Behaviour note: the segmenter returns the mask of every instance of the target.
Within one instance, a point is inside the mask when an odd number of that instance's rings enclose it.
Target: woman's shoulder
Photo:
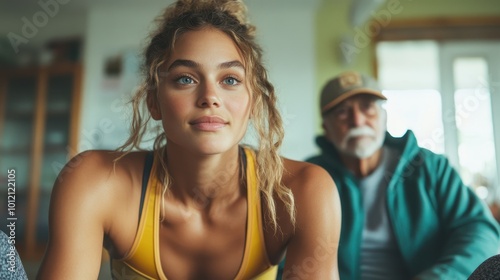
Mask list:
[[[115,193],[121,189],[127,191],[127,189],[135,185],[140,181],[142,174],[146,152],[133,152],[127,153],[105,150],[90,150],[79,153],[70,160],[61,171],[58,176],[54,185],[54,192],[58,193],[60,192],[66,195],[73,194],[80,196],[89,196],[104,200],[103,194]]]
[[[306,191],[312,188],[317,191],[318,189],[329,188],[334,188],[335,186],[334,181],[326,170],[319,166],[311,163],[283,158],[284,169],[283,180],[284,185],[287,186],[295,192],[300,191]]]
[[[140,159],[144,159],[146,152],[133,152],[127,153],[108,150],[87,150],[72,157],[61,171],[58,177],[58,181],[63,181],[68,177],[78,177],[83,176],[89,178],[102,179],[103,177],[112,178],[124,173],[129,173],[140,165],[142,165]]]
[[[321,167],[310,163],[292,160],[288,159],[284,159],[284,165],[285,169],[283,175],[283,184],[291,190],[293,194],[297,213],[297,222],[301,223],[312,217],[307,216],[311,209],[317,209],[313,212],[324,211],[330,213],[339,206],[337,189],[335,184],[328,172]],[[305,211],[303,209],[310,209]]]
[[[102,151],[90,150],[78,154],[71,159],[61,171],[53,187],[51,198],[51,209],[64,209],[65,214],[60,217],[83,217],[86,213],[100,221],[108,221],[115,218],[116,212],[122,213],[140,196],[142,173],[146,152],[136,152],[124,153],[112,151]]]

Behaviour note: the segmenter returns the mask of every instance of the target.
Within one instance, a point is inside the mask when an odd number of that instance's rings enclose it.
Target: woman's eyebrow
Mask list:
[[[195,61],[183,59],[177,59],[168,67],[167,72],[168,72],[177,67],[184,66],[184,67],[193,68],[201,68],[201,65]],[[237,60],[233,60],[233,61],[224,62],[218,65],[217,69],[226,69],[235,67],[240,68],[244,70],[244,66],[241,62]]]
[[[172,62],[172,64],[167,68],[167,72],[177,67],[183,66],[191,68],[200,68],[200,64],[196,62],[191,60],[179,59]]]
[[[236,60],[234,60],[232,61],[226,62],[219,64],[218,68],[220,69],[224,69],[236,67],[242,68],[244,71],[244,67],[243,65],[240,61]]]

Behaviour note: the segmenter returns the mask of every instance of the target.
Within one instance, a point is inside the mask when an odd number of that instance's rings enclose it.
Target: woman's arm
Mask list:
[[[294,194],[297,212],[295,232],[291,238],[287,247],[286,260],[282,279],[338,279],[337,252],[341,226],[341,211],[340,202],[335,184],[328,173],[318,166],[309,164],[294,175],[295,181],[290,185]]]
[[[102,152],[86,152],[78,155],[69,162],[61,172],[55,183],[52,193],[49,214],[49,240],[48,247],[36,279],[97,279],[100,267],[106,216],[110,205],[107,198],[112,197],[106,182],[110,174],[109,169],[102,156]]]

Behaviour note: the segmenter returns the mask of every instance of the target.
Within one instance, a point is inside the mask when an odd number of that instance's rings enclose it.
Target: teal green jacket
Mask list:
[[[435,154],[428,150],[418,147],[416,139],[412,132],[408,131],[402,138],[395,138],[387,133],[384,144],[400,151],[402,155],[394,173],[384,174],[389,180],[386,199],[387,212],[403,259],[411,276],[423,279],[466,279],[480,263],[498,252],[500,247],[499,226],[483,202],[462,181],[457,173],[445,157]],[[339,160],[338,153],[333,146],[323,137],[318,137],[317,142],[322,151],[321,155],[306,160],[321,166],[329,172],[337,185],[342,205],[342,227],[338,254],[340,278],[348,280],[360,279],[360,252],[364,215],[362,199],[357,180],[353,174],[343,167]]]

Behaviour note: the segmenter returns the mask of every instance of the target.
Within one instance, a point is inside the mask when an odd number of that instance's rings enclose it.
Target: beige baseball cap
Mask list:
[[[352,96],[360,94],[366,94],[373,95],[384,100],[388,99],[382,94],[379,86],[375,79],[354,71],[348,71],[350,72],[345,72],[331,79],[323,88],[321,94],[320,107],[322,115],[341,102]]]

